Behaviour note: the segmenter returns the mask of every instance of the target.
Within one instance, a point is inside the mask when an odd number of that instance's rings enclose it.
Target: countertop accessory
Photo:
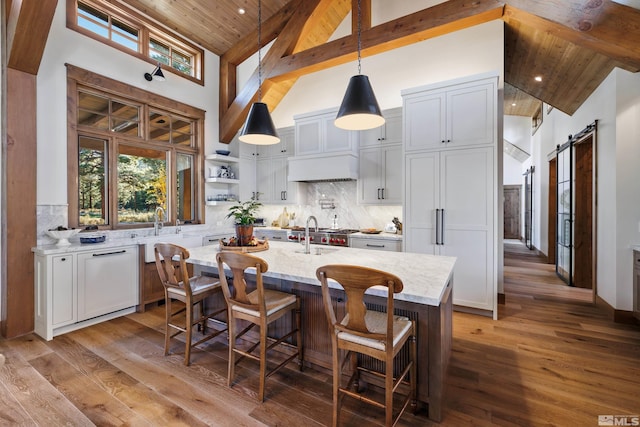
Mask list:
[[[83,244],[90,244],[101,243],[105,242],[106,238],[105,234],[98,235],[94,234],[91,235],[81,236],[80,237],[80,243]]]
[[[230,251],[246,253],[265,251],[269,249],[268,241],[266,238],[263,240],[256,240],[257,244],[252,246],[238,246],[233,244],[235,238],[231,238],[228,242],[225,238],[219,240],[219,247],[220,251]]]
[[[74,236],[82,230],[80,229],[67,229],[61,230],[56,229],[52,230],[46,230],[47,235],[57,240],[56,246],[67,246],[71,244],[68,239]]]
[[[245,143],[260,145],[271,145],[279,143],[280,139],[278,136],[267,105],[262,102],[262,90],[261,92],[262,78],[261,35],[261,1],[258,1],[258,102],[253,103],[251,107],[245,123],[240,133],[239,140]]]
[[[229,150],[215,150],[216,154],[223,155],[223,156],[227,156],[231,153],[230,152]]]
[[[382,230],[380,230],[373,228],[368,228],[366,229],[361,229],[360,232],[364,234],[378,234],[382,232]]]

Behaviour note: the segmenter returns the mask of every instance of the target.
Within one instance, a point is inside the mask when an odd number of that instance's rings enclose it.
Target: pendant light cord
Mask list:
[[[358,12],[357,21],[357,48],[358,70],[358,74],[361,74],[361,0],[358,0],[358,7],[357,14]]]
[[[259,0],[258,3],[258,59],[259,63],[258,68],[259,83],[258,92],[258,101],[261,102],[262,96],[261,88],[262,78],[261,50],[261,1]]]

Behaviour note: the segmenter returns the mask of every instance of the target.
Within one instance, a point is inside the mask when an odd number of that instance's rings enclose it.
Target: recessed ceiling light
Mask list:
[[[516,103],[512,103],[511,105],[515,107],[516,105]]]
[[[242,15],[245,14],[245,9],[241,7],[239,8],[238,9],[238,13]]]
[[[542,77],[540,76],[536,76],[534,79],[535,81],[540,82],[542,81]]]

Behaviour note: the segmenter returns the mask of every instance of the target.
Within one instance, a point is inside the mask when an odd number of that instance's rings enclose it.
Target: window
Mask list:
[[[115,6],[113,2],[102,0],[67,0],[67,27],[135,56],[145,59],[154,64],[161,63],[164,69],[169,69],[183,76],[202,84],[203,83],[202,62],[204,51],[193,44],[166,30],[155,27],[149,19],[123,5]]]
[[[161,104],[167,100],[144,91],[100,76],[100,81],[105,84],[105,91],[83,85],[81,80],[94,81],[96,75],[67,64],[70,111],[75,111],[68,124],[69,144],[69,224],[73,227],[97,226],[104,229],[147,227],[154,221],[154,211],[161,206],[166,212],[165,222],[172,223],[176,221],[197,223],[202,217],[202,182],[196,178],[202,175],[202,126],[204,111],[180,103],[170,102],[171,106]],[[180,108],[179,113],[172,108]]]

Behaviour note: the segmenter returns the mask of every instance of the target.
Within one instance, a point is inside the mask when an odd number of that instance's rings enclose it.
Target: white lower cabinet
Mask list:
[[[118,249],[78,254],[78,320],[82,321],[126,308],[137,304],[138,287],[137,266],[137,252],[131,248]]]
[[[127,246],[90,251],[70,251],[65,253],[45,254],[35,252],[35,333],[48,340],[63,333],[133,312],[138,304],[139,289],[138,246]]]
[[[376,250],[385,251],[389,251],[402,252],[402,240],[396,239],[374,238],[361,238],[350,236],[350,247],[355,248]]]

